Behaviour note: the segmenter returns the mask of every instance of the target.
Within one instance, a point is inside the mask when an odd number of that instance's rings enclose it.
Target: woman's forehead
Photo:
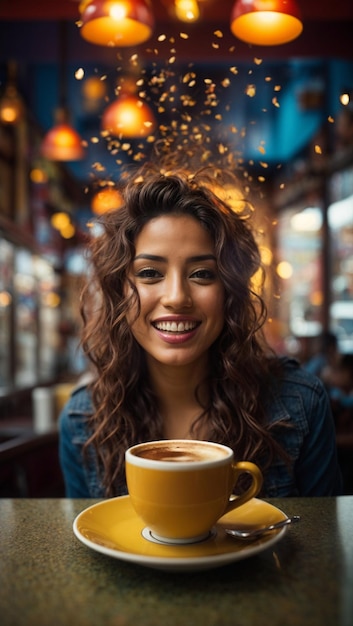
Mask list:
[[[191,247],[200,248],[201,247],[213,251],[214,247],[213,241],[209,233],[197,219],[188,215],[168,214],[155,217],[148,221],[141,230],[136,238],[135,243],[136,251],[144,247],[165,248],[179,246],[193,248]]]

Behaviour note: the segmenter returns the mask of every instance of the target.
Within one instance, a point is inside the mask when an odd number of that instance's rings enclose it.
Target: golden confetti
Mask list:
[[[182,32],[178,35],[180,35],[180,38],[184,39],[188,39],[189,38],[188,34]]]
[[[256,94],[256,87],[254,84],[250,84],[246,87],[245,91],[246,95],[250,97],[254,97]]]
[[[263,60],[259,58],[254,57],[256,58],[254,58],[254,62],[257,66],[258,65],[262,64]]]
[[[322,149],[317,143],[314,148],[315,153],[318,154],[322,154]]]
[[[234,66],[233,66],[231,67],[230,68],[230,72],[234,74],[235,75],[239,74],[238,73],[238,69]]]
[[[280,104],[279,104],[277,99],[275,96],[272,100],[272,103],[275,107],[280,108]]]
[[[258,151],[262,154],[265,154],[266,152],[266,151],[263,145],[261,145],[258,147]]]
[[[162,34],[158,36],[158,41],[163,42],[161,41],[165,41],[167,37],[166,36],[165,34]]]
[[[280,85],[276,85],[275,87],[274,85],[274,91],[277,92],[281,91],[282,87]]]
[[[106,168],[99,162],[96,162],[92,164],[92,169],[94,169],[96,171],[101,172],[105,171]]]
[[[329,123],[334,123],[334,118],[331,116],[330,116],[327,118]]]
[[[84,76],[85,73],[83,68],[79,68],[75,73],[75,77],[77,80],[81,80],[85,77]]]
[[[223,36],[223,32],[220,30],[216,30],[215,32],[214,30],[214,35],[219,38],[222,38]]]

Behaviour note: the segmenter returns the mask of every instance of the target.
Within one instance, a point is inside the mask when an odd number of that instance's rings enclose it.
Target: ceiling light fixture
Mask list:
[[[121,76],[120,83],[116,91],[120,94],[118,98],[111,103],[103,112],[101,126],[103,131],[108,134],[123,138],[143,138],[147,137],[153,133],[156,127],[156,122],[154,114],[148,104],[137,95],[137,90],[136,81],[133,75]]]
[[[150,0],[84,0],[80,3],[79,10],[81,15],[80,32],[83,38],[91,43],[104,46],[119,47],[139,45],[149,39],[152,34],[154,27],[154,17],[151,6]]]
[[[177,18],[182,21],[187,22],[191,22],[195,21],[200,18],[200,13],[198,3],[196,0],[175,0],[174,5],[175,3],[175,13]]]
[[[25,111],[24,103],[18,92],[16,84],[17,67],[16,62],[10,61],[8,65],[8,79],[3,93],[0,99],[0,122],[7,125],[16,124],[19,120],[23,118]]]
[[[61,22],[60,27],[59,48],[60,46],[59,62],[59,69],[60,73],[59,84],[59,100],[60,104],[55,113],[55,118],[54,125],[45,135],[41,145],[41,152],[44,157],[50,160],[57,161],[75,161],[83,159],[85,155],[81,139],[78,133],[69,123],[69,115],[67,103],[66,80],[67,65],[66,52],[66,22]]]
[[[77,131],[69,124],[68,118],[68,114],[65,108],[57,108],[55,115],[55,124],[46,134],[41,145],[41,152],[44,157],[50,160],[57,161],[74,161],[84,159],[84,151],[81,138]]]
[[[236,0],[231,13],[230,27],[232,32],[238,39],[251,44],[267,46],[284,44],[296,39],[301,33],[303,29],[300,10],[295,0]]]

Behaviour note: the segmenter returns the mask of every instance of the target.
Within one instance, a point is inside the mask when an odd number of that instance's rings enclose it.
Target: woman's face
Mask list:
[[[134,337],[146,353],[148,362],[156,361],[160,364],[178,366],[207,362],[208,350],[221,332],[224,322],[224,290],[218,272],[213,242],[206,230],[193,217],[169,215],[154,218],[145,225],[135,242],[136,252],[129,275],[138,292],[141,308],[140,314],[135,322],[136,308],[130,312],[129,319]]]

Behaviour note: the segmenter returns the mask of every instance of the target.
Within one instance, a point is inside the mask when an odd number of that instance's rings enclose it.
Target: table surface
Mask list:
[[[92,550],[80,542],[73,534],[72,525],[76,515],[95,502],[90,500],[48,499],[0,499],[0,622],[2,626],[91,626],[338,626],[353,626],[353,495],[335,498],[304,498],[274,499],[269,501],[289,515],[300,514],[301,524],[294,525],[275,545],[252,557],[215,569],[198,572],[166,572],[119,560]]]

